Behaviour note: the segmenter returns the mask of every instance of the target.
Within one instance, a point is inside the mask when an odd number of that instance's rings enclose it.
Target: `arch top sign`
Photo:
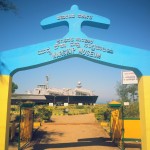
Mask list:
[[[87,25],[97,27],[104,28],[104,29],[108,28],[110,24],[110,20],[104,17],[100,16],[94,14],[79,10],[78,6],[77,5],[73,5],[70,10],[53,16],[47,18],[41,21],[41,26],[45,29],[50,28],[56,26],[67,25],[69,27],[69,31],[67,35],[67,37],[70,36],[74,37],[75,36],[79,36],[86,37],[86,35],[81,31],[81,27],[85,25]]]
[[[90,13],[80,10],[77,5],[73,5],[70,10],[58,14],[47,18],[42,21],[41,25],[44,29],[51,28],[57,26],[66,25],[69,27],[69,31],[63,38],[36,44],[14,49],[5,51],[0,51],[0,94],[1,98],[0,103],[0,141],[1,149],[4,150],[8,149],[9,125],[10,106],[11,92],[12,75],[18,71],[37,67],[65,59],[72,57],[79,57],[105,65],[134,71],[138,77],[138,88],[140,103],[140,112],[142,135],[142,149],[149,150],[150,148],[148,141],[150,141],[150,132],[149,128],[150,124],[149,110],[150,102],[150,91],[149,93],[150,85],[150,51],[146,50],[123,45],[91,38],[82,33],[81,27],[85,25],[101,28],[107,29],[110,23],[109,19]]]
[[[119,68],[131,70],[135,72],[139,76],[146,75],[150,75],[150,68],[149,70],[150,62],[150,51],[141,49],[123,45],[104,41],[90,38],[85,35],[81,30],[82,26],[92,26],[107,29],[110,23],[110,20],[104,17],[100,16],[80,10],[77,5],[73,5],[70,10],[55,15],[47,18],[41,21],[41,26],[45,29],[52,28],[57,26],[66,25],[69,27],[69,31],[63,38],[51,41],[49,41],[37,44],[0,52],[0,75],[12,75],[16,72],[20,70],[24,70],[30,68],[38,67],[46,64],[51,63],[72,57],[81,57],[102,64]]]

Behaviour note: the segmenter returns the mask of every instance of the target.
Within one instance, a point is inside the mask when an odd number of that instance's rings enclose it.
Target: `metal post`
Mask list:
[[[121,107],[122,119],[122,139],[121,140],[122,142],[121,145],[122,143],[121,148],[123,150],[125,150],[124,145],[124,115],[123,106],[123,102]]]
[[[68,97],[68,105],[69,103],[69,95]]]
[[[54,97],[54,107],[55,105],[55,95]]]
[[[21,118],[21,104],[20,107],[20,112],[19,125],[19,130],[18,143],[18,150],[22,150],[20,148],[20,130]]]

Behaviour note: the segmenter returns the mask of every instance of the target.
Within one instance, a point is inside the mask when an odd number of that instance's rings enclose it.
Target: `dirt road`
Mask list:
[[[87,115],[66,116],[53,116],[52,119],[53,123],[47,123],[43,124],[39,131],[36,133],[34,141],[27,150],[99,150],[118,150],[118,148],[110,141],[109,137],[105,131],[100,127],[95,118],[93,114],[89,114]]]
[[[24,150],[119,150],[119,148],[114,145],[111,141],[108,135],[103,129],[97,122],[94,116],[94,114],[85,114],[87,115],[61,116],[52,116],[52,122],[50,123],[43,123],[39,130],[35,133],[34,138],[30,145]],[[139,150],[139,148],[127,148],[127,150]]]

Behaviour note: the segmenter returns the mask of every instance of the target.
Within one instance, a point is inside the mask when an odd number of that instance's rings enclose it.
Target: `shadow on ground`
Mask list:
[[[141,143],[125,143],[124,146],[126,148],[137,148],[141,149]]]
[[[97,138],[92,138],[80,139],[76,142],[67,143],[63,143],[49,144],[40,144],[40,141],[36,141],[38,142],[31,145],[27,146],[29,147],[27,148],[32,147],[31,150],[38,150],[36,149],[44,150],[50,148],[67,148],[76,147],[91,146],[100,146],[115,147],[117,146],[113,144],[115,143],[112,143],[110,138],[106,138],[101,137]],[[53,141],[53,139],[45,139],[45,141]],[[53,134],[55,134],[54,132]],[[42,139],[41,137],[40,139]]]
[[[38,149],[43,150],[51,148],[69,148],[74,147],[95,146],[99,146],[116,147],[116,145],[112,142],[110,138],[99,137],[97,138],[90,138],[78,139],[78,141],[77,142],[63,143],[58,143],[54,144],[53,142],[52,144],[48,144],[54,141],[56,140],[50,137],[53,135],[63,136],[63,133],[53,132],[47,132],[43,130],[38,130],[34,135],[31,143],[26,147],[27,149],[30,148],[30,150],[36,150]],[[141,144],[139,143],[125,143],[124,147],[127,148],[141,148]],[[49,143],[47,144],[45,143]]]

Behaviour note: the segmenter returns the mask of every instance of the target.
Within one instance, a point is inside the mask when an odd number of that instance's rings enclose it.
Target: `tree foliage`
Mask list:
[[[117,82],[116,90],[117,94],[122,101],[129,101],[128,96],[128,91],[126,83],[125,85],[124,85],[119,82]]]
[[[126,118],[140,118],[139,107],[139,102],[132,102],[127,106],[123,106],[123,116]]]
[[[117,82],[116,90],[117,94],[122,101],[136,101],[137,99],[137,95],[136,97],[137,91],[138,89],[136,84],[131,85],[123,84],[119,83],[121,82]]]
[[[17,9],[15,5],[13,5],[15,4],[11,2],[8,0],[0,0],[0,10],[6,11],[10,11],[10,10],[15,12]]]
[[[131,99],[132,101],[136,101],[137,99],[138,98],[134,96],[138,93],[137,92],[138,88],[137,85],[133,84],[135,85],[132,85],[128,86],[128,91],[131,95]]]
[[[92,111],[95,115],[96,119],[99,121],[105,120],[106,121],[110,120],[110,111],[111,111],[107,104],[98,104],[100,105],[95,105],[92,109]]]
[[[43,121],[44,120],[49,121],[52,115],[52,110],[49,109],[49,106],[45,107],[44,105],[42,106],[38,105],[40,106],[36,106],[34,110],[35,110],[34,113],[34,119],[37,121]]]
[[[18,89],[18,85],[13,82],[12,83],[12,93],[15,93],[15,90]]]

